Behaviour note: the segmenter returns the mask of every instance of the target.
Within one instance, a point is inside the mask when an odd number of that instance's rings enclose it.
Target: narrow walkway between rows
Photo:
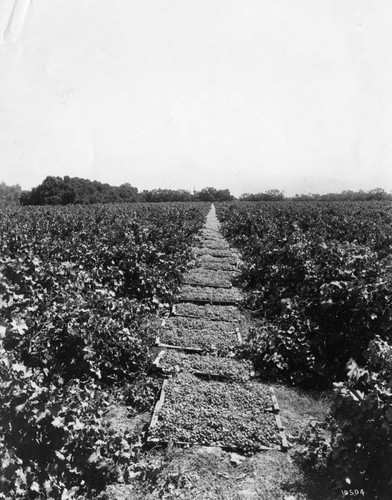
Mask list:
[[[194,266],[186,275],[175,306],[170,317],[163,321],[156,338],[159,353],[154,363],[157,370],[167,376],[151,421],[148,437],[149,442],[194,445],[217,446],[239,452],[252,452],[285,449],[286,445],[275,396],[269,387],[255,379],[251,362],[238,356],[238,349],[249,332],[249,322],[238,307],[243,297],[240,289],[233,285],[239,272],[240,261],[237,253],[231,249],[221,233],[213,204],[200,237],[200,246],[194,249]]]

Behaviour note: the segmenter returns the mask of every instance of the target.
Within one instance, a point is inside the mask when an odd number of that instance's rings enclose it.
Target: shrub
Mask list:
[[[392,486],[392,351],[391,344],[377,337],[370,342],[367,352],[367,364],[365,368],[361,368],[352,360],[349,365],[349,381],[336,384],[337,398],[332,409],[332,414],[337,423],[337,429],[334,434],[332,443],[333,449],[330,462],[330,470],[333,475],[336,486],[340,488],[348,488],[363,489],[368,497],[382,500],[391,498]]]

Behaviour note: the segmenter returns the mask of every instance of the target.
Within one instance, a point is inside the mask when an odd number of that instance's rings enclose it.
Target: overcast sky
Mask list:
[[[140,189],[171,188],[199,189],[206,186],[229,188],[234,195],[276,188],[287,194],[381,188],[392,191],[392,2],[387,0],[28,0],[0,0],[0,179],[9,184],[19,183],[24,189],[37,185],[48,175],[84,177],[116,185],[128,182]]]

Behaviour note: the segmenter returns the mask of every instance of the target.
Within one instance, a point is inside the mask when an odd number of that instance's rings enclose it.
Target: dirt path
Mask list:
[[[200,456],[207,456],[209,461],[214,457],[219,457],[220,466],[232,468],[245,465],[247,472],[236,478],[235,489],[229,480],[231,493],[226,492],[224,497],[212,493],[210,498],[258,498],[256,482],[249,471],[254,470],[255,464],[240,454],[247,451],[282,454],[282,437],[273,408],[274,399],[268,385],[253,380],[251,362],[233,358],[236,349],[248,334],[249,322],[237,306],[243,297],[241,291],[232,284],[238,274],[239,259],[237,253],[232,250],[220,232],[220,226],[213,204],[202,232],[199,247],[194,249],[195,265],[187,274],[172,316],[165,321],[159,331],[158,344],[161,348],[157,363],[162,371],[171,377],[166,382],[149,431],[149,441],[179,443],[200,448],[192,450]],[[216,464],[212,470],[217,470]]]
[[[304,500],[311,497],[298,493],[295,485],[300,479],[301,472],[291,461],[285,450],[287,443],[283,438],[282,425],[270,386],[253,378],[251,362],[235,357],[236,350],[249,333],[250,323],[238,306],[243,297],[241,290],[234,285],[240,261],[237,253],[231,249],[221,233],[213,204],[200,237],[200,245],[194,249],[194,267],[187,273],[171,316],[164,320],[157,333],[158,356],[154,363],[157,370],[166,376],[160,397],[152,417],[148,433],[148,440],[152,446],[156,443],[155,459],[162,462],[161,480],[152,490],[142,486],[127,486],[129,493],[107,497],[120,499],[163,498],[180,498],[190,500],[231,500],[250,499],[273,500]],[[298,420],[298,413],[283,412],[283,422],[294,422]],[[278,397],[298,399],[297,395],[278,387]],[[159,446],[170,443],[169,448]]]
[[[212,204],[209,212],[206,219],[205,228],[207,230],[217,231],[219,233],[218,236],[221,236],[222,241],[223,239],[219,232],[220,230],[220,224],[216,216],[216,210],[214,205]]]

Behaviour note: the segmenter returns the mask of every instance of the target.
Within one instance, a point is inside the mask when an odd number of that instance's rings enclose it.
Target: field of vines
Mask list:
[[[175,204],[94,205],[92,207],[5,207],[0,213],[0,455],[1,470],[0,498],[92,498],[104,485],[132,472],[132,464],[137,462],[137,452],[134,447],[136,436],[109,428],[103,416],[116,394],[135,407],[145,404],[155,389],[144,384],[139,395],[136,388],[138,379],[146,380],[145,370],[154,335],[150,327],[150,317],[170,305],[188,265],[195,236],[203,224],[210,205],[201,203]]]
[[[241,354],[251,359],[262,376],[268,379],[301,386],[307,389],[327,389],[334,384],[336,395],[330,423],[332,441],[326,442],[315,427],[308,437],[308,458],[315,463],[325,460],[343,495],[354,495],[355,491],[366,492],[366,498],[392,498],[392,205],[386,202],[267,203],[219,203],[217,210],[223,233],[230,243],[241,251],[244,262],[240,284],[247,291],[246,307],[250,309],[257,324]]]
[[[155,338],[154,317],[170,309],[191,259],[191,251],[210,207],[209,203],[119,204],[115,205],[18,207],[2,208],[0,220],[0,499],[95,499],[107,484],[127,480],[140,472],[139,435],[133,430],[126,431],[109,426],[105,412],[120,399],[131,412],[150,410],[160,384],[148,374],[149,359]],[[252,364],[264,380],[298,386],[306,390],[336,390],[329,423],[309,428],[305,460],[316,468],[324,466],[344,497],[363,491],[365,498],[382,500],[392,498],[392,252],[392,206],[386,202],[235,202],[215,204],[225,238],[242,254],[243,265],[237,283],[246,292],[244,306],[254,319],[249,337],[237,351],[247,365]]]

